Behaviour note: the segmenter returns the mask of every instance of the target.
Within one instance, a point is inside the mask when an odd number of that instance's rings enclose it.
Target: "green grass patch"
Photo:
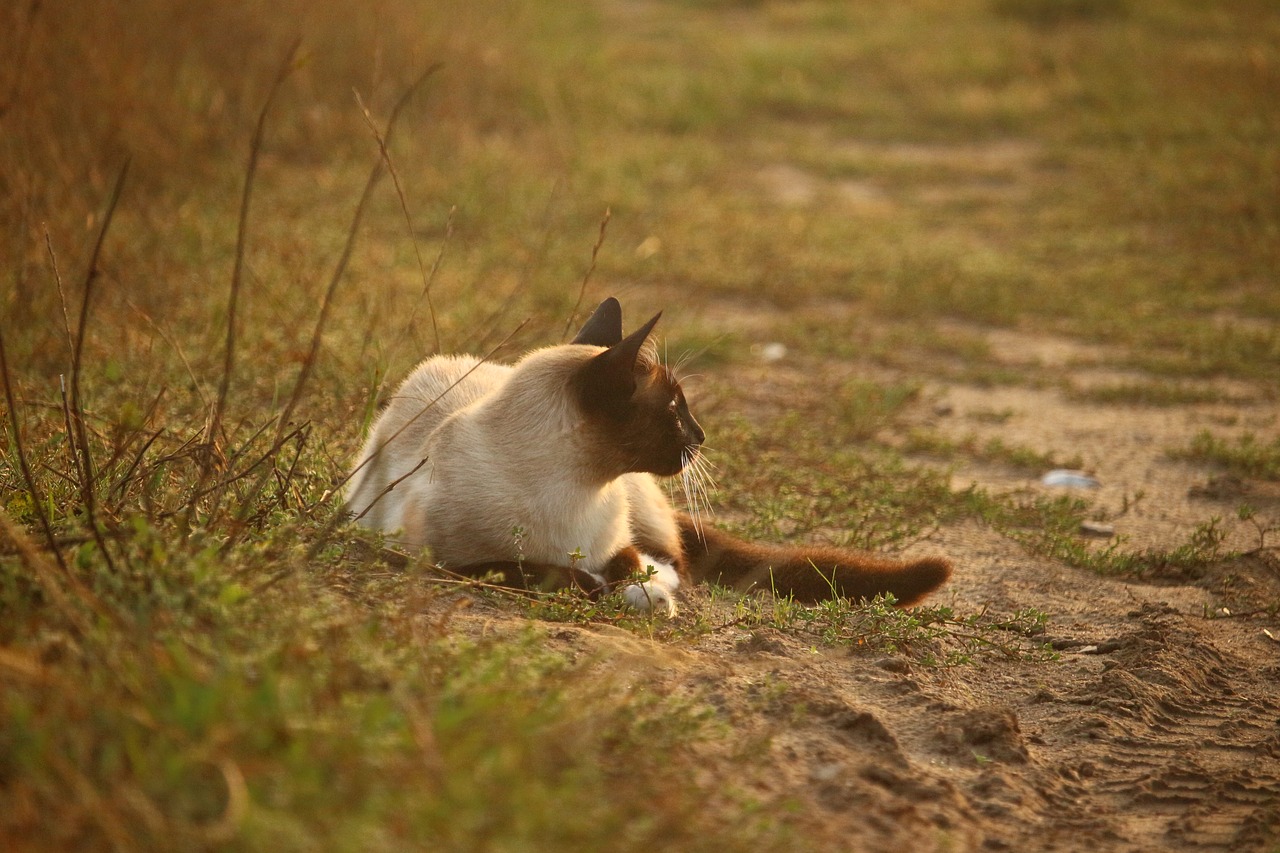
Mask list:
[[[1057,660],[1057,655],[1035,639],[1045,632],[1049,614],[1031,609],[1001,617],[985,611],[960,616],[946,605],[929,605],[903,610],[893,606],[892,596],[860,604],[837,599],[809,606],[786,597],[764,596],[738,597],[720,590],[715,595],[734,597],[733,626],[746,630],[772,629],[824,646],[849,647],[863,654],[901,654],[924,666],[959,666],[990,659],[1047,662]]]
[[[984,442],[974,435],[969,435],[959,440],[953,440],[930,431],[916,429],[910,432],[903,447],[903,452],[926,454],[950,459],[963,455],[979,461],[999,464],[1030,474],[1036,474],[1059,468],[1080,469],[1084,461],[1077,455],[1064,458],[1052,452],[1045,452],[1010,444],[998,437],[989,438]]]
[[[1187,448],[1170,451],[1170,455],[1177,458],[1210,463],[1245,476],[1269,480],[1280,480],[1280,437],[1268,441],[1252,433],[1242,434],[1233,441],[1213,434],[1206,430],[1198,433]]]

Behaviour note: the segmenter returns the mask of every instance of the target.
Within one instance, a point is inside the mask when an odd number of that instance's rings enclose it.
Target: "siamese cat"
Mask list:
[[[346,506],[361,525],[384,531],[405,546],[428,548],[432,559],[448,570],[471,576],[498,575],[506,585],[550,588],[576,585],[593,595],[618,588],[634,609],[676,613],[675,590],[686,581],[712,582],[740,590],[762,589],[812,602],[838,596],[859,599],[890,592],[901,606],[913,605],[950,578],[951,564],[940,557],[903,561],[829,547],[773,546],[740,541],[674,509],[656,478],[699,473],[704,432],[692,414],[678,379],[646,344],[661,314],[624,338],[620,303],[609,297],[595,311],[570,344],[534,350],[509,367],[466,356],[437,356],[422,362],[402,384],[373,426],[345,492]]]

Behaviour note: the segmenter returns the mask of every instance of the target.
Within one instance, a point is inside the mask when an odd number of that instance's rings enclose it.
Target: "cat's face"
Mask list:
[[[593,436],[593,452],[601,463],[615,473],[642,472],[663,476],[676,475],[693,460],[705,438],[704,432],[690,411],[681,386],[669,368],[656,364],[637,366],[634,376],[634,390],[628,395],[617,393],[597,393],[602,390],[589,384],[579,386],[579,403],[587,417]]]
[[[574,384],[576,398],[590,429],[593,460],[613,476],[636,471],[670,477],[678,473],[695,458],[706,435],[691,413],[681,387],[673,372],[644,349],[644,344],[657,321],[657,317],[628,337],[621,340],[620,318],[609,317],[609,325],[618,331],[602,333],[606,341],[592,340],[595,345],[608,345],[606,350],[591,357],[578,372]],[[575,340],[580,342],[607,307],[606,301]]]
[[[636,461],[630,470],[665,476],[677,475],[692,459],[705,439],[705,433],[691,413],[681,386],[672,372],[664,365],[654,364],[637,378],[636,390],[624,412],[616,434],[621,445],[630,450]]]

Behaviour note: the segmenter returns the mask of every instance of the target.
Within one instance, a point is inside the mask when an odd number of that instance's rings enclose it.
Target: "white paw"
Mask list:
[[[669,617],[673,617],[678,613],[673,592],[660,583],[650,581],[631,585],[621,591],[629,606],[638,611],[645,612],[656,612],[664,614]]]

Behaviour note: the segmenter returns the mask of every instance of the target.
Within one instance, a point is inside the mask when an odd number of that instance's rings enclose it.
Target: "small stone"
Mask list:
[[[773,342],[760,345],[755,348],[761,361],[768,363],[774,363],[783,360],[787,355],[788,350],[785,344],[778,342]]]
[[[899,658],[888,657],[877,660],[874,664],[880,668],[892,672],[905,675],[911,673],[911,667],[909,661]]]
[[[1099,488],[1102,484],[1096,478],[1084,471],[1065,469],[1055,469],[1045,474],[1041,479],[1042,484],[1048,486],[1070,488],[1093,489]]]
[[[812,771],[811,775],[814,781],[827,783],[835,781],[841,774],[842,768],[839,764],[831,763],[816,766]]]
[[[1102,522],[1085,520],[1080,524],[1079,531],[1082,535],[1099,538],[1111,538],[1115,536],[1115,529],[1113,525]]]

